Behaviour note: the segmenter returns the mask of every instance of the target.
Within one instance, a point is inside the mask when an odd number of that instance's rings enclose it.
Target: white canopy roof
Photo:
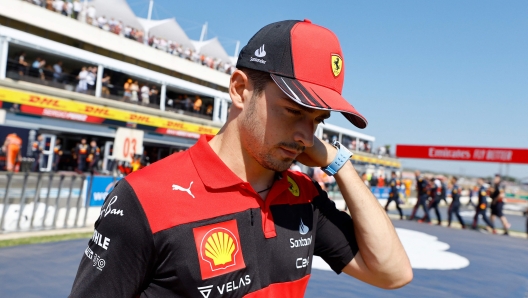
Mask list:
[[[198,53],[215,58],[219,58],[224,62],[231,62],[231,57],[227,53],[216,37],[205,41],[197,41],[191,40],[194,46]]]
[[[138,17],[137,20],[141,23],[143,27],[149,34],[149,36],[154,36],[164,38],[175,42],[185,47],[189,48],[194,49],[194,45],[180,26],[176,21],[175,18],[166,19],[162,20],[150,20]]]
[[[134,13],[125,0],[93,0],[88,3],[94,6],[96,10],[97,17],[101,16],[105,16],[109,20],[113,18],[118,21],[120,21],[126,26],[130,26],[137,29],[141,29],[143,28],[141,24],[137,19]]]

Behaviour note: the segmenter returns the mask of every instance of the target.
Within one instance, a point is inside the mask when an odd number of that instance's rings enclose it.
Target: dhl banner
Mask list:
[[[118,109],[61,98],[0,87],[0,102],[10,103],[18,105],[17,109],[21,112],[31,114],[77,121],[96,123],[102,123],[106,120],[111,120],[125,123],[134,123],[147,126],[154,128],[156,132],[165,134],[185,137],[196,138],[201,134],[216,134],[219,130],[218,128],[206,126],[170,119],[159,117],[141,113],[136,113]]]

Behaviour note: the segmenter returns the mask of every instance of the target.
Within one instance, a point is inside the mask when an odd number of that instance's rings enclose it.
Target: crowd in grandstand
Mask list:
[[[207,56],[199,53],[195,50],[181,45],[171,40],[155,36],[150,36],[146,37],[144,31],[127,25],[120,21],[113,18],[108,18],[103,15],[98,15],[96,8],[92,5],[86,7],[78,0],[23,0],[40,6],[49,10],[54,11],[63,15],[92,25],[104,30],[144,44],[179,57],[231,75],[235,68],[230,61],[222,61],[221,59]]]

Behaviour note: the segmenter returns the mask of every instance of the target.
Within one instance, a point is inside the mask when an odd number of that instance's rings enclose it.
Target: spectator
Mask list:
[[[183,106],[185,111],[191,111],[192,107],[193,104],[191,98],[186,95],[184,95],[185,98],[184,99]]]
[[[73,3],[69,0],[70,1],[66,1],[64,4],[63,12],[65,12],[65,15],[69,17],[71,17],[71,16],[73,12]]]
[[[89,67],[86,79],[88,89],[90,90],[94,90],[95,88],[95,82],[97,74],[97,67]]]
[[[208,104],[206,110],[206,115],[211,116],[212,116],[213,112],[213,106],[212,104]]]
[[[81,71],[77,77],[78,81],[79,80],[78,84],[76,88],[76,92],[83,93],[87,94],[86,93],[88,88],[87,81],[88,74],[87,67],[82,67]]]
[[[193,111],[196,113],[200,113],[202,105],[202,101],[200,97],[196,95],[195,100],[193,107]]]
[[[62,61],[59,61],[53,65],[53,81],[56,82],[61,83],[62,81],[62,71],[63,73],[62,66]]]
[[[149,100],[150,92],[149,88],[146,84],[141,87],[141,97],[142,103],[143,105],[147,105],[149,104]]]
[[[132,79],[129,79],[125,82],[124,87],[124,92],[123,101],[130,100],[132,95],[131,90],[132,82],[133,84]]]
[[[82,10],[82,5],[80,1],[78,0],[74,0],[73,5],[73,9],[72,16],[73,18],[78,20],[79,19],[79,15]]]
[[[40,58],[41,57],[37,57],[35,61],[33,62],[32,67],[38,74],[41,80],[45,80],[44,69],[46,62],[45,60]]]
[[[18,59],[18,64],[19,75],[22,76],[26,74],[27,72],[28,67],[28,63],[25,60],[26,53],[23,51],[19,54]]]
[[[101,29],[102,29],[104,25],[108,24],[107,23],[107,21],[105,17],[106,16],[101,16],[97,19],[98,25]]]
[[[110,93],[109,87],[110,88],[114,87],[110,84],[111,76],[108,74],[104,74],[104,76],[101,81],[102,85],[102,87],[101,92],[104,97],[109,97]]]
[[[95,22],[96,20],[96,10],[94,6],[92,5],[90,5],[87,10],[87,23],[92,24],[94,20]]]
[[[131,101],[136,102],[138,102],[138,98],[139,86],[137,79],[130,87],[131,95]]]
[[[159,105],[158,96],[158,92],[159,94],[157,87],[154,85],[152,85],[150,91],[150,103],[152,103],[158,105]]]
[[[52,4],[52,5],[54,9],[57,13],[61,13],[62,15],[64,6],[64,1],[60,0],[54,0]]]

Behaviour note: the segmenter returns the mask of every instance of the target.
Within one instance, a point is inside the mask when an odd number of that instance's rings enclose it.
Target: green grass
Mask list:
[[[87,232],[85,233],[77,233],[57,235],[47,236],[42,236],[22,238],[17,239],[1,240],[0,243],[0,248],[5,247],[17,246],[22,245],[43,243],[64,241],[66,240],[81,239],[85,238],[86,239],[91,238],[94,232]]]

